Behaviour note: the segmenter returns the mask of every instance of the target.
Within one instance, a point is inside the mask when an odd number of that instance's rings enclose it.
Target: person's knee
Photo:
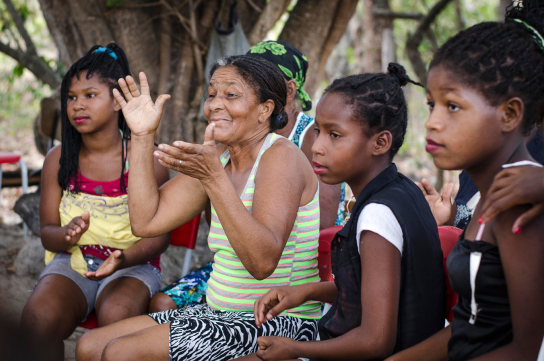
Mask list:
[[[178,308],[176,304],[173,299],[164,293],[160,292],[152,297],[150,301],[149,306],[148,312],[152,313],[157,312],[165,311]]]
[[[65,320],[62,314],[54,310],[47,310],[47,311],[36,305],[26,305],[23,311],[21,319],[21,328],[24,333],[28,335],[33,335],[41,339],[43,338],[52,339],[64,339],[63,330],[67,327],[59,327],[59,325],[63,325],[63,322],[69,322],[69,320]]]
[[[97,345],[95,338],[96,331],[92,330],[80,336],[77,342],[75,352],[77,361],[85,361],[100,360],[101,355],[102,351]]]
[[[130,351],[125,348],[121,339],[114,339],[108,343],[102,352],[100,361],[121,361],[130,359]]]
[[[101,305],[100,309],[97,313],[98,319],[98,323],[100,327],[111,324],[118,321],[132,317],[138,316],[144,314],[146,310],[139,305],[135,302],[131,302],[127,300],[124,302],[118,302],[111,300],[112,301],[105,302]]]

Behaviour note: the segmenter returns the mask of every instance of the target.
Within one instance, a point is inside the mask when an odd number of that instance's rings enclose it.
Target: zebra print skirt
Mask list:
[[[316,339],[318,333],[317,320],[302,319],[288,316],[279,316],[269,321],[260,327],[256,326],[253,312],[237,312],[221,311],[212,309],[206,304],[201,304],[184,309],[172,310],[149,314],[157,323],[162,324],[170,322],[169,359],[173,361],[211,360],[216,361],[229,360],[255,353],[258,349],[257,338],[261,336],[279,336],[288,337],[298,341],[311,341]]]

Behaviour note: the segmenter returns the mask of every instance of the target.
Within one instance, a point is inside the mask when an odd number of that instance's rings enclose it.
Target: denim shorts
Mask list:
[[[90,280],[80,274],[72,269],[70,260],[71,254],[58,253],[50,263],[45,268],[41,274],[36,285],[44,276],[52,274],[57,274],[65,276],[75,282],[84,294],[87,301],[88,310],[87,315],[94,309],[96,301],[103,290],[112,281],[121,277],[133,277],[143,282],[149,290],[151,298],[161,287],[162,283],[162,276],[159,270],[155,266],[148,264],[134,266],[122,269],[115,272],[111,275],[99,281]],[[87,263],[88,271],[95,272],[104,261],[96,257],[84,255],[84,258]]]

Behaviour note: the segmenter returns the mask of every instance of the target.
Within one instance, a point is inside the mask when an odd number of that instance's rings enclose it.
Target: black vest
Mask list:
[[[445,312],[445,280],[442,252],[436,223],[429,206],[420,189],[409,179],[397,171],[397,167],[393,164],[381,173],[368,184],[359,196],[353,208],[351,217],[341,231],[337,233],[331,245],[332,257],[332,269],[338,291],[338,295],[331,309],[319,322],[319,331],[321,340],[337,337],[361,325],[361,263],[356,240],[357,222],[361,212],[367,204],[376,203],[388,206],[396,217],[402,229],[404,242],[401,263],[400,297],[395,352],[401,351],[422,341],[444,328]]]

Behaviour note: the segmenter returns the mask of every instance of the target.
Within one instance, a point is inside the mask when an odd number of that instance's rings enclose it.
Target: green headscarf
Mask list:
[[[303,89],[308,68],[308,60],[300,51],[287,42],[281,41],[265,41],[257,44],[250,48],[247,54],[256,55],[272,62],[278,66],[283,72],[287,80],[294,80],[297,87],[297,93],[300,99],[303,111],[309,111],[312,107],[312,101],[308,94]]]

